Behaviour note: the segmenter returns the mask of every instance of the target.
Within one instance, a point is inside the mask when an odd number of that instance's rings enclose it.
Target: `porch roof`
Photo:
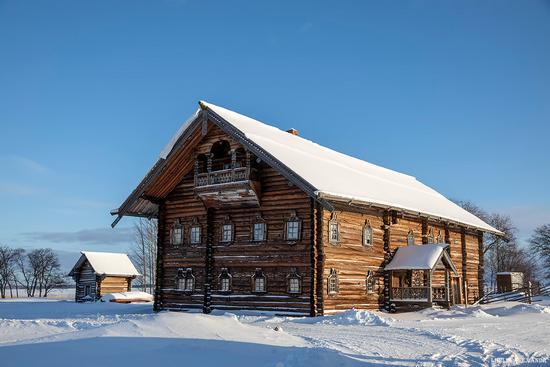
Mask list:
[[[388,265],[386,265],[385,270],[431,270],[436,266],[438,262],[446,253],[444,250],[450,245],[446,244],[424,244],[422,245],[417,245],[402,247],[399,248],[393,258]],[[454,267],[448,256],[445,256],[447,261],[446,261],[453,269]]]

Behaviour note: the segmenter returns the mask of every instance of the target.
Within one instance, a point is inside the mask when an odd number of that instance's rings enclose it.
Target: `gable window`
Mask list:
[[[183,291],[187,292],[191,292],[194,291],[195,285],[195,278],[192,271],[192,268],[188,268],[184,269],[178,269],[177,282],[177,289]]]
[[[171,231],[171,241],[172,245],[179,245],[183,244],[183,226],[178,219],[173,225]]]
[[[266,292],[266,277],[263,272],[260,268],[257,268],[252,278],[253,288],[253,292],[258,293],[262,293]]]
[[[433,244],[435,241],[434,234],[432,229],[430,229],[428,233],[427,239],[427,243],[429,244]]]
[[[298,241],[300,238],[301,226],[301,222],[299,218],[297,217],[295,212],[293,211],[288,219],[286,223],[286,231],[285,236],[287,241]]]
[[[231,283],[232,277],[227,268],[223,268],[221,269],[221,273],[219,276],[219,290],[222,292],[230,292],[231,290]]]
[[[366,280],[366,289],[368,294],[372,294],[375,293],[376,281],[376,277],[374,276],[374,272],[371,270],[370,269],[367,273]]]
[[[265,222],[260,215],[258,215],[254,224],[253,223],[252,232],[252,240],[257,242],[266,240],[266,226]]]
[[[233,241],[233,228],[234,230],[233,224],[230,220],[229,216],[226,216],[222,225],[221,230],[221,242],[228,243]]]
[[[409,246],[413,246],[415,244],[414,239],[414,233],[411,229],[408,233],[407,238],[407,245]]]
[[[201,243],[201,227],[196,217],[195,217],[191,225],[190,230],[190,243],[193,244],[197,244]]]
[[[296,268],[292,268],[290,273],[287,277],[287,289],[288,293],[295,294],[300,294],[301,292],[301,277],[298,273]]]
[[[339,285],[337,269],[331,268],[329,273],[327,285],[328,289],[328,294],[331,295],[335,295],[337,294],[339,290]]]
[[[369,222],[367,221],[364,226],[363,229],[363,245],[367,247],[371,247],[373,244],[373,231],[371,226]]]
[[[437,243],[445,243],[441,230],[439,230],[438,233],[437,239]]]
[[[340,239],[339,229],[339,225],[335,214],[333,212],[333,214],[329,222],[329,242],[332,243],[338,243]]]

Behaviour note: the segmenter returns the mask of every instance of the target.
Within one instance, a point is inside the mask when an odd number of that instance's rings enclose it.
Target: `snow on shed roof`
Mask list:
[[[437,262],[440,258],[444,250],[449,245],[445,244],[425,244],[423,245],[414,245],[399,248],[393,258],[388,265],[385,266],[385,270],[409,270],[413,269],[422,270],[426,270],[433,269]]]
[[[302,178],[316,188],[316,194],[320,197],[331,197],[370,203],[428,215],[457,222],[490,232],[502,234],[501,232],[446,198],[436,191],[420,182],[414,177],[391,170],[338,152],[238,113],[201,100],[200,104],[212,111],[239,130],[250,140],[268,152]],[[162,152],[165,158],[173,144],[185,129],[180,129],[169,145]]]
[[[129,258],[127,254],[123,253],[93,252],[87,251],[81,251],[82,255],[87,259],[96,273],[102,275],[125,276],[139,276],[139,273]]]

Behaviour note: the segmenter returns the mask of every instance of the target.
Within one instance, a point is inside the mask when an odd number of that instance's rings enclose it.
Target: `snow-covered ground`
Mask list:
[[[215,313],[211,315],[163,312],[154,315],[151,304],[118,304],[106,302],[79,304],[65,300],[27,299],[0,301],[0,366],[15,366],[148,366],[161,364],[197,366],[359,366],[372,365],[425,366],[509,366],[513,365],[550,366],[550,298],[533,305],[515,303],[503,303],[465,308],[455,308],[450,311],[433,309],[416,312],[391,315],[377,312],[351,311],[336,315],[316,318],[296,318],[267,315]]]

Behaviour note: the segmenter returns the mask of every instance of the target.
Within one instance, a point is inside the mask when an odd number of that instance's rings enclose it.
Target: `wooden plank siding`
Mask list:
[[[80,267],[78,272],[75,277],[76,284],[75,297],[75,302],[81,302],[85,296],[85,290],[86,286],[90,286],[90,296],[95,300],[100,298],[96,296],[97,288],[97,280],[96,275],[94,270],[90,265],[89,261],[85,260]]]
[[[383,264],[384,260],[383,239],[383,223],[381,211],[372,211],[365,213],[337,209],[334,213],[339,227],[340,239],[339,243],[329,243],[329,222],[333,214],[324,210],[322,227],[323,231],[322,236],[324,255],[324,298],[323,305],[325,314],[352,308],[378,309],[383,301]],[[338,294],[329,296],[327,282],[331,269],[336,269],[338,273],[339,289]],[[373,231],[373,246],[363,246],[363,227],[368,220]],[[366,277],[369,270],[373,271],[374,275],[377,279],[377,285],[374,293],[368,295],[366,287]]]

